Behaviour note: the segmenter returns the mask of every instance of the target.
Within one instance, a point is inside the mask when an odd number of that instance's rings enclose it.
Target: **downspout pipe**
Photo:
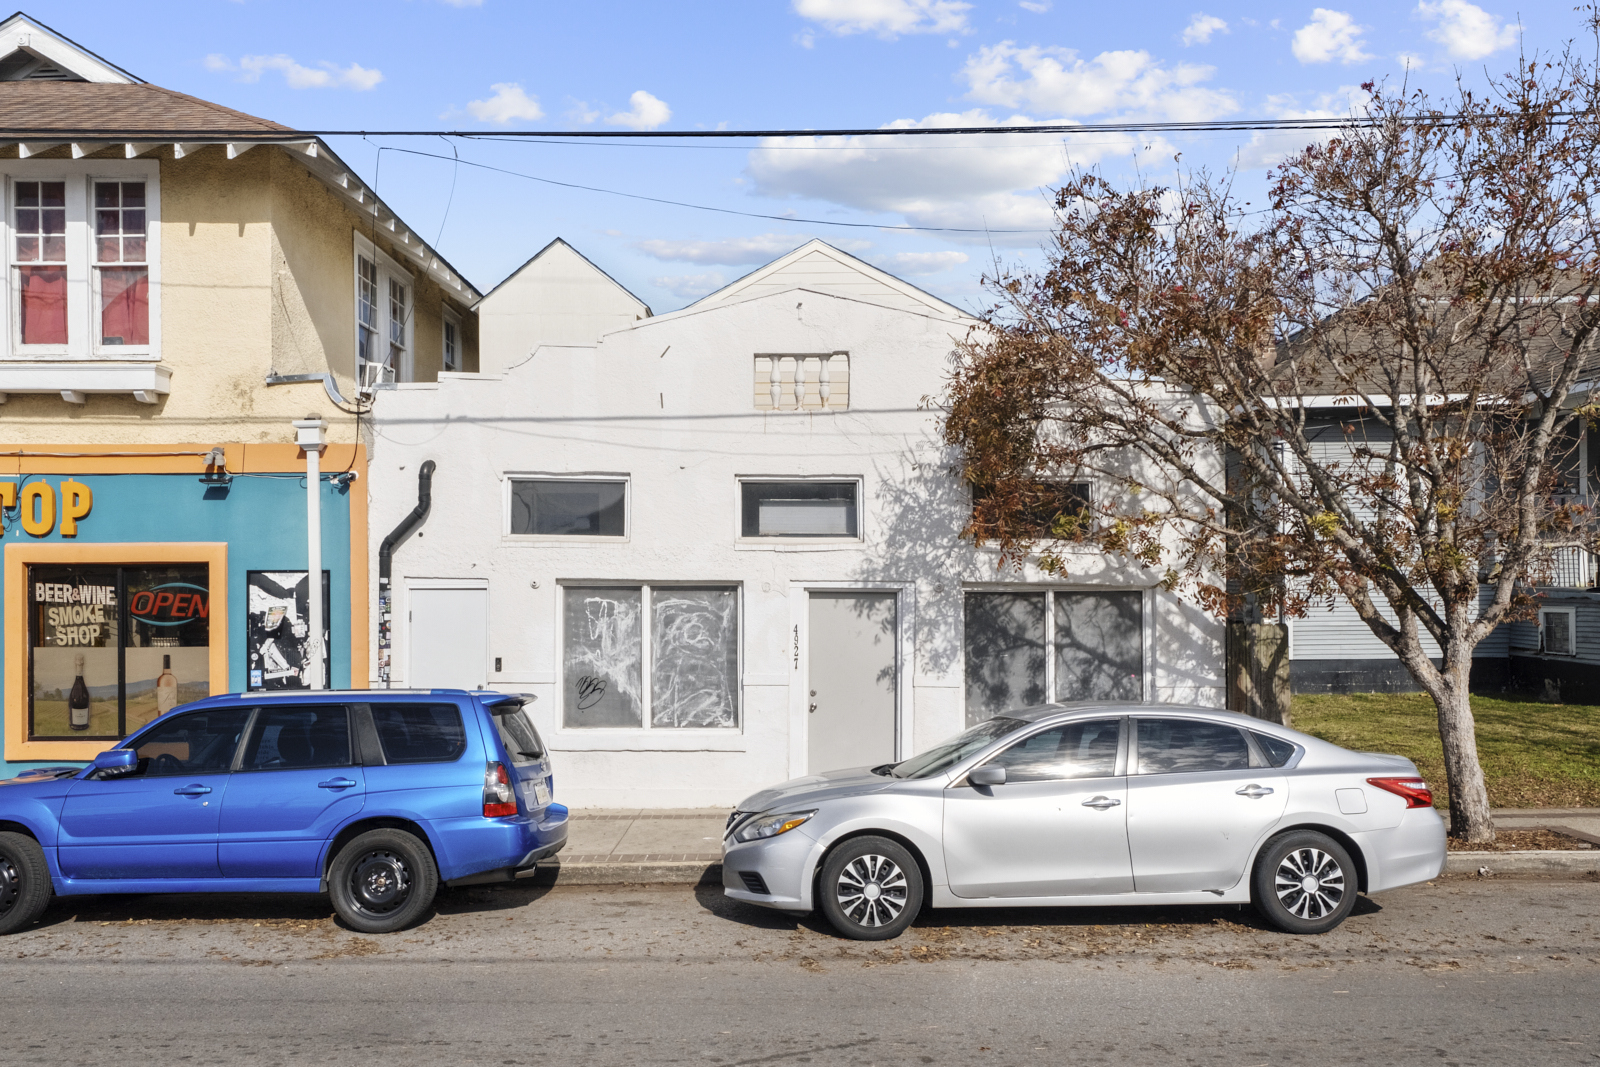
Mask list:
[[[395,546],[416,530],[428,516],[431,508],[431,481],[436,468],[435,462],[429,459],[420,466],[418,478],[418,501],[414,508],[381,542],[378,555],[379,573],[379,678],[384,688],[389,688],[391,677],[391,633],[392,611],[391,581],[392,555]]]

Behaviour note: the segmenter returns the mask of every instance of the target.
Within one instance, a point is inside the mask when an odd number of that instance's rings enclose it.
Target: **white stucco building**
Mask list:
[[[969,504],[925,399],[941,393],[954,341],[975,325],[961,310],[816,240],[681,311],[656,316],[564,243],[542,252],[567,304],[541,297],[538,274],[526,267],[480,304],[484,369],[382,391],[376,406],[370,489],[373,549],[416,503],[419,466],[434,459],[431,514],[394,552],[393,686],[478,685],[535,693],[538,724],[556,755],[561,797],[570,805],[668,807],[730,804],[753,790],[802,773],[903,758],[1002,709],[1049,699],[1134,699],[1221,704],[1222,626],[1158,587],[1157,575],[1087,552],[1063,582],[1030,571],[997,573],[994,554],[958,539]],[[599,302],[589,311],[569,303],[587,292]],[[574,335],[586,322],[600,323],[591,340]]]

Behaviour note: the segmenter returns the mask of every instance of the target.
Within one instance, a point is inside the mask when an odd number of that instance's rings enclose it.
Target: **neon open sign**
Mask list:
[[[129,612],[135,620],[149,625],[169,627],[183,625],[191,620],[208,618],[209,598],[207,588],[190,583],[173,582],[138,591],[129,599]]]

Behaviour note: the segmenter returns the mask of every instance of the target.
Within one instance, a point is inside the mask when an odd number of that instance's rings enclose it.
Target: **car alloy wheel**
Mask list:
[[[1274,889],[1281,904],[1288,913],[1302,920],[1315,921],[1324,919],[1338,910],[1346,892],[1345,876],[1341,865],[1328,853],[1316,848],[1298,848],[1287,853],[1280,862],[1276,871]]]
[[[413,880],[405,858],[389,850],[377,849],[368,852],[355,861],[350,871],[350,891],[353,901],[359,909],[375,916],[385,916],[402,907],[410,896]]]
[[[22,876],[10,857],[0,854],[0,917],[8,914],[16,905],[22,894]]]
[[[0,832],[0,935],[8,934],[29,926],[45,912],[53,892],[48,866],[43,849],[35,839],[24,834],[13,832]]]
[[[894,861],[882,855],[869,854],[855,857],[841,871],[836,884],[836,893],[840,910],[853,921],[868,928],[886,926],[898,918],[907,905],[909,886],[904,873]]]

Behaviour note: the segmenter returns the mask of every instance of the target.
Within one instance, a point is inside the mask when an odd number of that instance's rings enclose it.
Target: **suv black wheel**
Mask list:
[[[858,940],[887,940],[900,936],[921,910],[924,891],[922,875],[914,856],[901,844],[882,836],[855,837],[834,848],[823,861],[818,888],[819,905],[835,929],[843,936]]]
[[[333,860],[327,879],[335,912],[352,928],[365,933],[385,933],[399,930],[418,920],[432,904],[439,884],[437,867],[427,846],[414,835],[398,829],[381,828],[364,833],[347,843]]]
[[[1252,879],[1252,897],[1255,907],[1270,923],[1287,932],[1298,934],[1320,934],[1336,928],[1351,913],[1358,895],[1358,872],[1349,854],[1337,841],[1318,831],[1291,831],[1269,841],[1258,856]]]
[[[45,911],[53,893],[46,858],[40,845],[32,837],[16,832],[0,832],[0,935],[8,934],[32,925]]]

